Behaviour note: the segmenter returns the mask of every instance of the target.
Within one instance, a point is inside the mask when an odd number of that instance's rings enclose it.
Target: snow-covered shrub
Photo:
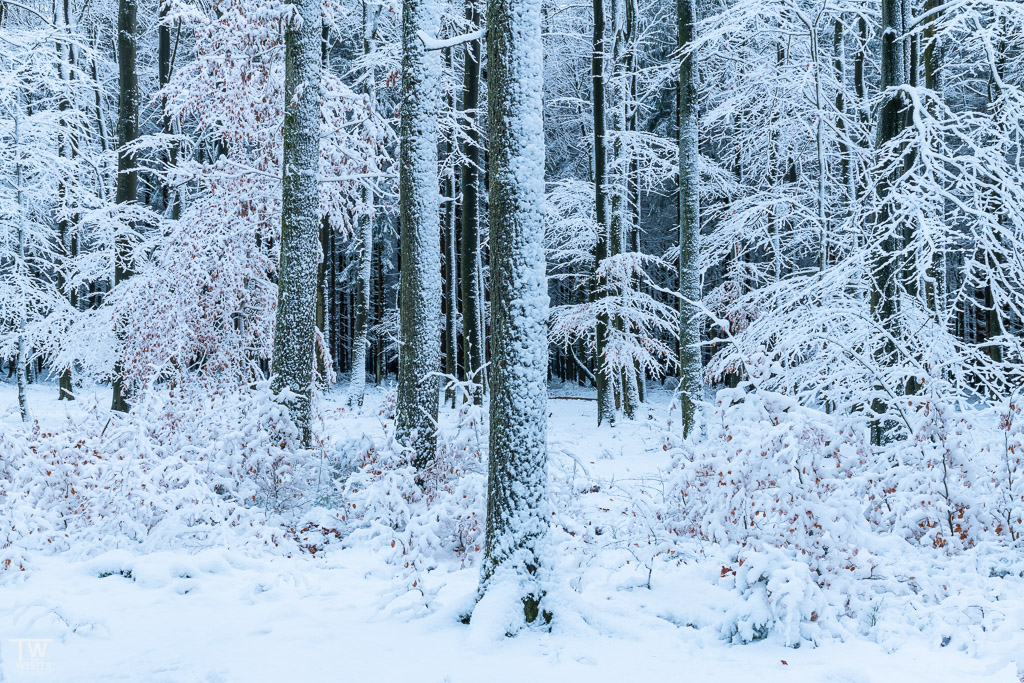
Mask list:
[[[482,553],[487,484],[486,458],[487,436],[482,407],[462,401],[454,426],[440,431],[437,456],[420,472],[412,466],[413,453],[390,438],[379,444],[364,438],[350,442],[347,451],[352,473],[345,479],[340,491],[346,525],[355,538],[373,538],[378,546],[388,548],[388,561],[404,568],[413,588],[420,580],[419,573],[440,563],[457,561],[460,566],[472,565]]]
[[[871,517],[877,527],[890,529],[908,540],[926,547],[943,548],[950,551],[972,547],[991,532],[993,518],[986,512],[985,459],[977,457],[981,450],[972,421],[977,415],[966,414],[947,402],[919,397],[904,400],[903,413],[914,428],[911,439],[886,448],[888,468],[881,472],[882,493],[875,499]]]
[[[992,529],[997,535],[1019,545],[1024,539],[1024,417],[1021,405],[1015,400],[1007,403],[999,412],[999,437],[991,446],[994,456],[989,461],[989,475],[998,492],[993,506],[997,519]]]
[[[712,417],[708,422],[708,439],[702,443],[666,443],[666,448],[677,448],[668,493],[670,514],[674,514],[677,533],[689,534],[720,544],[754,549],[783,548],[818,574],[848,570],[855,566],[861,538],[867,528],[863,490],[865,469],[871,455],[862,430],[800,405],[794,398],[744,385],[719,392]]]
[[[115,546],[136,546],[143,550],[222,544],[291,554],[300,550],[289,532],[317,495],[319,483],[328,481],[322,470],[329,465],[313,452],[297,448],[297,434],[285,411],[264,382],[247,392],[205,394],[198,388],[147,391],[130,415],[106,419],[95,411],[46,433],[37,424],[0,433],[0,517],[6,521],[0,532],[0,568],[23,568],[30,553],[72,550],[88,555]]]
[[[1018,554],[1024,494],[1020,478],[1024,448],[1019,409],[1013,401],[999,409],[979,408],[940,399],[937,380],[925,378],[922,393],[902,400],[898,416],[910,438],[871,448],[865,418],[827,413],[800,404],[800,400],[750,384],[721,391],[707,420],[707,439],[680,441],[676,435],[666,436],[665,449],[675,452],[666,490],[665,524],[670,533],[698,539],[710,558],[722,562],[721,581],[740,595],[742,601],[728,610],[720,627],[725,638],[744,643],[774,634],[790,645],[841,632],[852,623],[863,624],[871,610],[878,610],[879,590],[891,598],[925,600],[937,606],[957,595],[949,581],[930,575],[957,555],[987,576],[1019,575],[1024,569]]]
[[[833,609],[818,582],[818,576],[811,571],[806,563],[796,561],[780,550],[768,548],[762,551],[744,550],[738,554],[736,566],[722,566],[721,573],[724,582],[731,582],[741,598],[729,609],[721,626],[723,636],[734,643],[747,643],[763,639],[773,632],[778,633],[786,647],[796,647],[805,641],[816,642],[823,631],[835,635],[840,633]]]

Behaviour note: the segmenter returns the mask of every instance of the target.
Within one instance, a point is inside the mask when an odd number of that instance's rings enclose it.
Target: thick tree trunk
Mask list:
[[[138,187],[138,173],[135,169],[137,157],[126,148],[138,138],[139,96],[136,68],[137,26],[137,0],[119,0],[118,29],[117,41],[119,70],[118,145],[118,173],[115,199],[118,204],[126,204],[135,201]],[[111,410],[127,413],[129,409],[124,381],[123,346],[125,332],[123,323],[119,320],[115,325],[115,332],[120,343],[117,348],[112,385],[113,392]],[[134,227],[130,221],[115,237],[115,262],[114,283],[115,287],[132,276],[131,250],[131,239],[124,231],[133,231]]]
[[[681,301],[680,354],[680,386],[683,435],[688,436],[695,425],[698,400],[702,399],[703,385],[702,377],[703,371],[700,345],[701,329],[699,310],[696,304],[701,298],[701,281],[699,251],[700,226],[697,73],[696,53],[691,52],[680,62],[679,91],[679,192],[680,214],[679,238],[680,242],[679,276]],[[677,0],[679,48],[688,49],[696,39],[695,25],[698,19],[697,15],[696,0]]]
[[[483,339],[480,321],[482,294],[478,277],[479,243],[478,223],[479,153],[479,132],[477,126],[477,108],[479,104],[479,87],[481,63],[481,40],[474,40],[465,45],[464,56],[462,108],[467,123],[463,153],[466,160],[461,169],[460,185],[462,198],[461,213],[461,286],[463,329],[463,360],[467,377],[473,377],[478,387],[473,394],[473,401],[478,405],[482,403],[483,378],[480,370],[483,364]],[[466,19],[470,30],[478,28],[481,22],[480,12],[475,0],[467,0],[465,10]]]
[[[490,0],[488,6],[488,34],[490,157],[490,224],[492,287],[493,368],[491,378],[488,496],[485,551],[481,572],[480,594],[496,583],[508,581],[518,586],[527,623],[540,615],[541,592],[537,582],[548,525],[546,503],[547,460],[546,439],[547,392],[546,379],[547,352],[546,325],[548,298],[545,265],[543,213],[545,172],[542,100],[541,0]]]
[[[287,390],[287,395],[283,400],[300,434],[303,445],[311,445],[311,405],[315,357],[315,321],[318,281],[320,213],[318,189],[321,86],[321,12],[319,3],[314,0],[292,0],[296,21],[289,22],[285,31],[285,114],[283,130],[283,182],[278,305],[276,318],[272,364],[272,389],[277,395]]]
[[[415,449],[414,465],[421,469],[434,457],[436,448],[436,423],[439,407],[440,329],[442,285],[441,280],[437,140],[438,117],[439,57],[436,51],[426,51],[417,31],[436,36],[439,20],[436,0],[403,0],[403,42],[400,173],[401,268],[399,373],[397,403],[397,436],[400,442]]]

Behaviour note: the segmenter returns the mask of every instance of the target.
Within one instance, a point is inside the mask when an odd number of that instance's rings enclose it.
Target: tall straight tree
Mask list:
[[[138,188],[138,176],[135,153],[128,150],[139,134],[139,92],[136,68],[137,26],[137,0],[119,0],[118,29],[117,41],[119,72],[118,139],[118,172],[115,197],[118,204],[126,204],[135,201]],[[134,229],[130,220],[128,224],[115,236],[115,263],[114,282],[115,286],[129,279],[132,275],[131,254],[131,239],[125,232]],[[123,364],[119,347],[115,362],[112,386],[113,391],[111,410],[127,412],[129,408],[123,377]],[[123,339],[124,329],[123,324],[117,323],[115,330],[119,340]]]
[[[681,300],[680,345],[680,385],[683,434],[687,437],[695,426],[696,405],[702,393],[701,326],[697,303],[701,297],[701,283],[699,249],[700,226],[697,62],[695,49],[697,13],[696,0],[677,0],[678,22],[678,43],[684,55],[680,62],[679,83],[679,239],[680,243],[679,276]]]
[[[542,106],[541,0],[488,0],[488,26],[489,209],[493,341],[491,382],[488,492],[485,551],[481,572],[480,594],[493,585],[507,581],[518,587],[527,623],[538,618],[541,595],[538,578],[548,526],[546,511],[547,454],[546,446],[547,370],[547,290],[543,221],[545,157]]]
[[[353,354],[351,380],[349,392],[349,402],[359,406],[363,404],[366,382],[366,362],[370,316],[370,305],[373,256],[373,240],[375,195],[373,183],[366,182],[362,190],[363,211],[358,220],[358,233],[359,245],[355,300],[355,328],[353,338]],[[373,6],[366,0],[362,1],[362,50],[369,68],[362,85],[371,111],[376,112],[376,79],[372,57],[376,50],[377,27],[382,5]]]
[[[289,0],[295,10],[285,28],[285,114],[283,128],[283,182],[279,280],[272,363],[272,388],[275,393],[289,392],[284,401],[306,447],[311,443],[311,405],[314,362],[314,328],[318,281],[320,212],[318,188],[321,90],[321,8],[319,0]]]
[[[58,222],[58,240],[62,263],[56,270],[57,289],[67,296],[69,305],[73,308],[77,308],[77,294],[75,288],[67,284],[68,266],[77,258],[78,232],[73,221],[68,219],[67,215],[63,215]],[[70,24],[70,0],[63,0],[62,11],[57,14],[57,23],[66,34],[68,39],[66,43],[58,41],[57,46],[60,64],[60,79],[67,83],[67,92],[73,89],[72,82],[74,75],[75,47],[72,41],[72,28]],[[74,159],[79,142],[72,131],[68,118],[71,104],[67,95],[60,97],[61,125],[62,129],[60,155]],[[74,400],[72,369],[70,364],[59,373],[59,400]],[[66,211],[69,198],[67,183],[63,181],[58,185],[58,193],[62,210]]]
[[[483,383],[481,368],[483,364],[483,335],[480,328],[478,311],[482,297],[480,280],[477,276],[479,253],[478,211],[479,163],[479,133],[477,125],[481,62],[481,39],[475,39],[466,44],[464,51],[462,108],[466,122],[465,139],[463,146],[464,163],[461,169],[461,251],[460,255],[464,366],[468,377],[472,376],[478,385],[473,394],[474,403],[481,404]],[[476,0],[467,0],[465,10],[466,21],[474,31],[480,26],[481,18]]]
[[[609,233],[607,217],[606,176],[607,163],[604,61],[605,50],[604,39],[605,26],[604,9],[604,0],[593,0],[593,47],[591,63],[594,146],[594,168],[595,212],[598,234],[594,252],[594,267],[598,268],[603,260],[609,255]],[[599,313],[596,320],[595,341],[595,373],[598,405],[597,418],[599,425],[606,420],[612,425],[615,420],[614,389],[615,382],[605,355],[608,331],[610,321],[606,313]],[[595,276],[591,296],[597,298],[605,295],[602,279]]]
[[[440,18],[436,0],[404,0],[402,23],[402,96],[400,138],[400,338],[397,404],[397,436],[400,442],[415,449],[414,464],[421,469],[434,457],[436,448],[435,427],[439,409],[440,329],[442,288],[441,277],[437,135],[440,61],[437,51],[428,51],[419,33],[435,36]]]
[[[874,350],[875,359],[880,368],[891,367],[895,361],[896,349],[894,340],[899,337],[898,296],[898,257],[904,229],[893,225],[890,197],[892,184],[903,168],[902,164],[892,164],[889,172],[879,175],[876,185],[878,204],[872,227],[872,243],[870,309],[874,320],[881,334],[881,339]],[[907,82],[908,74],[907,48],[903,38],[905,31],[905,0],[882,0],[881,64],[881,88],[884,98],[879,113],[876,147],[881,150],[902,133],[906,119],[904,111],[906,103],[903,93],[897,88]],[[872,407],[875,417],[871,429],[873,442],[880,445],[888,439],[893,423],[881,417],[887,406],[883,395],[889,391],[885,387],[879,386]]]

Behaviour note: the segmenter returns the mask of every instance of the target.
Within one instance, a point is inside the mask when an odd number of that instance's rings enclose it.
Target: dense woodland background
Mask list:
[[[312,476],[295,453],[333,449],[319,406],[322,396],[340,381],[354,410],[372,384],[396,385],[393,450],[421,487],[457,451],[436,431],[442,402],[489,424],[491,470],[484,583],[507,562],[533,577],[544,535],[546,385],[596,398],[598,426],[632,420],[656,382],[678,392],[664,447],[677,455],[666,494],[676,533],[750,547],[787,547],[819,576],[853,569],[863,538],[839,529],[896,530],[912,543],[937,551],[1020,548],[1024,499],[1019,399],[1024,377],[1024,4],[1011,0],[602,0],[579,4],[543,0],[266,1],[2,0],[0,15],[0,352],[18,389],[20,418],[32,423],[27,385],[53,376],[62,399],[73,400],[82,382],[112,384],[113,412],[129,413],[163,449],[188,428],[215,442],[236,418],[249,426],[244,447],[269,459],[230,475],[227,497],[248,476],[270,478],[237,499],[279,513]],[[388,468],[363,451],[353,467],[376,483]],[[274,420],[295,429],[288,446],[264,429]],[[526,588],[525,618],[535,619],[542,590]],[[9,474],[5,502],[26,495]],[[10,445],[7,468],[29,454]],[[315,505],[337,511],[317,490]]]

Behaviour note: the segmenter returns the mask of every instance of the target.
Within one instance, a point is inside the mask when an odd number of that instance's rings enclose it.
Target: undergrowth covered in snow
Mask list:
[[[991,647],[1013,650],[1024,627],[1024,466],[1024,416],[1017,401],[984,410],[935,402],[924,391],[903,410],[913,438],[880,449],[869,446],[866,421],[806,407],[784,394],[745,384],[721,391],[705,415],[703,433],[683,441],[670,413],[650,408],[647,419],[588,434],[553,430],[549,443],[551,532],[543,581],[553,629],[615,631],[617,621],[593,605],[594,595],[651,595],[657,619],[709,632],[729,643],[768,640],[790,647],[863,637],[895,649],[912,634],[975,654]],[[298,449],[295,429],[264,383],[239,393],[167,385],[149,390],[130,415],[113,417],[98,409],[72,411],[57,424],[4,425],[0,443],[0,584],[31,576],[36,561],[49,554],[81,560],[117,548],[136,554],[226,548],[245,554],[317,562],[350,548],[366,551],[391,573],[390,588],[380,607],[420,614],[434,613],[447,576],[477,569],[482,555],[487,483],[486,408],[461,401],[443,417],[437,459],[423,472],[412,467],[413,454],[394,440],[393,396],[377,394],[361,409],[327,401],[318,407],[321,439],[309,450]],[[500,607],[474,611],[472,629],[496,638],[515,630]],[[636,460],[638,469],[623,477],[618,468]],[[678,591],[699,594],[675,605]],[[454,618],[473,610],[471,594],[465,606]]]

